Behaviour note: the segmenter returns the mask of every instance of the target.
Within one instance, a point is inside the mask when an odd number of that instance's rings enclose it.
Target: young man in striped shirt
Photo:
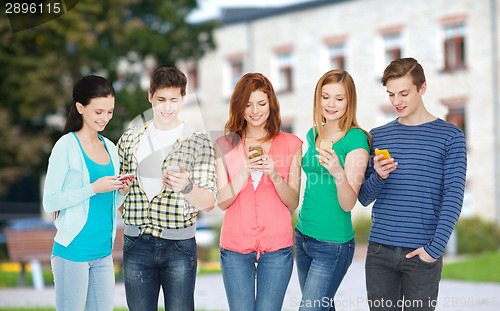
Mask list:
[[[387,149],[392,158],[382,160],[383,155],[374,156],[371,164],[366,171],[365,180],[360,190],[358,199],[365,206],[375,201],[372,211],[372,224],[366,261],[366,285],[370,310],[435,310],[442,267],[442,255],[454,227],[461,212],[466,176],[466,146],[463,130],[432,115],[426,110],[422,98],[427,88],[423,67],[414,58],[403,58],[392,61],[384,72],[382,83],[387,89],[390,101],[398,114],[398,118],[381,127],[375,128],[370,132],[373,138],[372,155],[376,149]]]

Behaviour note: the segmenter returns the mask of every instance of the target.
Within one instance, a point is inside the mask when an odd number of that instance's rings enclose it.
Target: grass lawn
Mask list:
[[[15,265],[10,264],[4,265],[0,264],[0,288],[16,287],[18,283],[19,275],[19,268]],[[221,273],[220,266],[220,262],[210,262],[198,264],[198,275],[215,274]],[[42,272],[43,274],[44,284],[47,286],[53,285],[53,276],[50,268],[44,268]],[[32,274],[28,267],[25,273],[27,286],[33,284],[32,279]],[[115,280],[119,281],[123,281],[123,276],[119,274],[115,268]],[[7,266],[10,268],[3,268]],[[4,310],[0,308],[0,311]],[[10,267],[14,266],[14,268]],[[43,309],[39,309],[43,311]]]
[[[15,271],[4,271],[0,270],[0,288],[14,287],[18,286],[19,272]],[[48,286],[53,284],[53,278],[51,270],[43,270],[42,275],[43,273],[44,284]],[[27,286],[33,284],[32,278],[32,274],[29,270],[25,272],[26,279],[25,281]],[[0,311],[5,310],[0,308]],[[39,309],[44,310],[45,309]]]
[[[475,256],[463,261],[450,263],[443,266],[442,279],[448,279],[479,282],[491,282],[500,283],[500,252],[494,252],[496,253],[491,253]]]

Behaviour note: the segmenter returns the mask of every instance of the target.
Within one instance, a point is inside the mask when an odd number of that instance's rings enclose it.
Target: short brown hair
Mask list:
[[[280,109],[278,100],[271,82],[261,73],[247,73],[240,79],[236,85],[230,101],[229,119],[225,126],[226,133],[228,132],[237,133],[241,135],[247,124],[244,115],[247,104],[250,98],[251,93],[255,91],[262,91],[268,96],[270,113],[267,121],[265,127],[268,133],[264,138],[263,141],[270,139],[278,135],[280,131],[281,125]]]
[[[426,82],[425,76],[423,68],[416,59],[412,58],[401,58],[392,61],[385,69],[383,75],[381,82],[385,87],[388,80],[395,78],[399,78],[409,74],[412,80],[413,84],[417,86],[417,91],[419,91],[422,84]]]
[[[186,94],[187,77],[184,73],[175,67],[162,66],[156,69],[153,74],[150,83],[150,92],[152,96],[158,89],[169,88],[180,88],[181,96],[185,96]]]

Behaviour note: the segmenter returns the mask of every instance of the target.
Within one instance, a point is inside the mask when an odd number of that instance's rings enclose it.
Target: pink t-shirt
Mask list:
[[[291,214],[278,195],[273,183],[266,175],[263,174],[255,191],[250,176],[235,200],[225,211],[221,232],[220,247],[245,254],[256,250],[259,255],[265,252],[270,252],[292,246],[293,242],[291,219]],[[277,172],[285,182],[288,182],[288,176],[293,157],[303,143],[296,135],[285,133],[280,133],[273,138],[268,157],[273,159]],[[223,136],[216,140],[224,155],[229,183],[240,172],[245,155],[244,145],[240,142],[235,146]]]

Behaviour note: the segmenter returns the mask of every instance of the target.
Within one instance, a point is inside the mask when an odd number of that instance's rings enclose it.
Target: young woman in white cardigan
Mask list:
[[[57,310],[113,310],[114,272],[111,252],[116,230],[116,210],[122,203],[131,183],[130,179],[118,179],[119,165],[117,149],[111,141],[97,133],[103,130],[113,115],[115,92],[110,82],[103,77],[92,75],[83,78],[75,84],[73,91],[73,101],[62,137],[56,143],[50,155],[44,190],[43,203],[45,211],[56,215],[55,224],[57,228],[51,262],[55,285]]]

